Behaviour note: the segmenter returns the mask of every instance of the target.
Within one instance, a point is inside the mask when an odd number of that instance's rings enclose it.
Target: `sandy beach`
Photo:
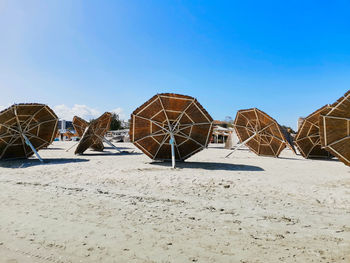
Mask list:
[[[55,142],[48,148],[39,152],[47,162],[43,165],[37,160],[0,161],[0,262],[160,262],[238,262],[242,263],[267,262],[350,262],[350,169],[339,161],[307,160],[295,155],[289,150],[284,150],[279,158],[259,157],[246,149],[239,150],[226,159],[227,151],[220,145],[213,144],[184,163],[178,163],[178,168],[172,170],[169,163],[154,163],[130,143],[116,144],[125,151],[135,151],[131,154],[119,154],[109,147],[102,153],[87,151],[83,156],[74,156],[74,149],[66,152],[73,142]]]

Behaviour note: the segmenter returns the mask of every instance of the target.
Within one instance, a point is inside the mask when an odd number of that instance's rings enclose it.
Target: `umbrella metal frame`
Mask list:
[[[0,123],[0,127],[3,127],[15,133],[11,135],[6,135],[0,136],[0,140],[7,137],[11,137],[11,141],[7,144],[0,157],[1,160],[5,154],[7,149],[13,145],[16,140],[15,134],[20,136],[22,143],[24,152],[26,157],[30,155],[24,146],[25,144],[29,146],[38,159],[43,163],[43,160],[36,149],[31,142],[30,139],[34,138],[42,141],[42,144],[36,147],[39,149],[48,145],[54,140],[55,133],[52,134],[50,141],[47,141],[29,132],[37,127],[39,132],[40,128],[40,125],[51,122],[55,122],[55,126],[54,130],[58,129],[57,128],[58,118],[51,110],[47,105],[33,104],[16,104],[11,107],[1,112],[2,113],[13,110],[15,116],[4,123]],[[45,121],[40,122],[33,126],[30,126],[30,124],[35,118],[43,109],[44,109],[52,115],[53,119]],[[17,112],[17,106],[23,107],[27,106],[31,107],[36,106],[43,106],[37,110],[34,114],[30,115],[19,115]],[[15,119],[17,124],[17,129],[15,129],[6,124]],[[27,117],[30,116],[30,118],[21,125],[19,117]],[[22,125],[24,124],[25,126],[23,129]]]
[[[334,116],[330,115],[335,111],[342,113],[340,114],[345,114],[349,116],[348,110],[350,102],[350,90],[344,94],[338,101],[331,105],[331,109],[325,114],[321,114],[320,119],[320,123],[322,124],[320,129],[321,141],[322,146],[325,150],[329,151],[337,157],[344,163],[350,167],[350,158],[345,156],[336,149],[334,148],[335,144],[342,142],[350,138],[350,118],[346,116],[341,117],[339,116]],[[332,132],[339,132],[337,127],[327,126],[327,120],[340,120],[346,122],[346,136],[339,139],[330,143],[328,142],[327,135],[327,127],[331,127]],[[346,109],[342,109],[343,104],[345,104]],[[340,130],[343,135],[344,133],[341,128]],[[338,136],[340,137],[344,135]]]
[[[287,146],[295,153],[295,149],[290,144],[287,140],[281,129],[280,125],[271,117],[264,112],[256,108],[251,109],[243,110],[238,111],[234,124],[234,128],[242,128],[248,130],[252,135],[246,139],[237,146],[228,154],[224,157],[226,158],[228,157],[241,147],[257,137],[267,145],[268,145],[276,158],[282,150],[281,147]],[[255,125],[251,123],[251,120],[246,117],[243,113],[253,111],[255,115],[257,121],[259,118],[257,112],[258,111],[266,116],[271,122],[271,123],[259,130],[260,122]],[[279,132],[281,139],[272,134],[268,132],[268,129],[275,125]],[[273,139],[275,139],[282,143],[277,150],[277,153],[270,145]],[[238,119],[240,115],[244,117],[247,121],[247,126],[244,126],[236,124]],[[264,135],[270,138],[270,142],[261,136],[260,137],[261,133],[265,133]],[[241,134],[236,130],[237,135],[242,142]],[[263,155],[254,149],[250,149],[258,155]],[[259,147],[260,149],[260,142]]]
[[[206,148],[212,131],[212,119],[205,114],[206,112],[197,105],[198,101],[194,98],[188,97],[173,97],[166,94],[157,94],[153,100],[140,111],[136,113],[132,113],[133,129],[131,138],[133,143],[149,155],[152,159],[169,160],[165,159],[156,158],[158,153],[163,145],[165,144],[168,139],[171,147],[171,156],[172,168],[175,168],[175,146],[181,162],[182,161],[199,151]],[[135,119],[138,118],[148,121],[156,126],[160,128],[160,130],[135,140]],[[195,126],[200,126],[203,125],[210,125],[206,139],[206,143],[202,144],[184,133],[182,131],[189,128],[191,129]],[[180,111],[170,110],[165,108],[160,97],[182,100],[188,100],[190,102],[185,109]],[[178,147],[187,141],[177,144],[175,136],[190,140],[200,146],[200,148],[198,148],[184,156],[181,156]],[[138,142],[149,137],[153,139],[159,144],[158,150],[153,155]],[[191,106],[195,106],[208,122],[195,123],[186,112]],[[157,101],[159,101],[162,109],[154,114],[152,117],[148,118],[138,115]],[[166,121],[162,123],[152,119],[161,113],[164,113]],[[167,112],[178,113],[179,115],[174,121],[169,119]],[[193,122],[189,124],[179,124],[183,116],[185,116]],[[164,138],[160,143],[153,137],[159,136],[165,136]]]
[[[237,150],[239,149],[251,140],[256,136],[263,132],[263,131],[267,129],[273,125],[275,124],[273,123],[271,124],[259,131],[255,131],[254,134],[243,142],[237,145],[225,158],[229,157],[232,154]],[[241,125],[240,127],[242,127]]]
[[[78,122],[80,122],[82,125],[80,125],[73,121],[73,125],[77,131],[78,129],[76,128],[79,128],[80,132],[83,130],[84,130],[83,135],[82,133],[81,138],[82,140],[89,129],[91,125],[91,124],[79,117],[75,116],[74,118],[76,118]],[[120,153],[121,153],[121,150],[111,142],[104,137],[99,134],[96,133],[94,129],[91,129],[92,134],[88,135],[91,136],[95,136],[101,141],[99,142],[103,147],[103,142],[107,143],[110,146],[116,150]],[[79,142],[75,144],[65,151],[68,151],[75,146],[81,142],[79,140]],[[95,143],[91,145],[96,145],[96,143]],[[98,119],[94,121],[99,121]],[[81,126],[83,125],[86,126],[86,127]],[[102,114],[101,116],[103,116]]]
[[[316,117],[330,109],[330,105],[326,105],[312,113],[304,119],[300,128],[296,136],[294,141],[301,154],[302,154],[304,158],[328,158],[332,157],[330,153],[327,154],[327,150],[323,150],[323,153],[318,155],[313,155],[311,154],[315,147],[319,147],[322,148],[320,135],[319,133],[319,117]],[[303,143],[303,142],[306,138],[310,144],[311,142],[312,146],[310,149],[306,149]],[[305,136],[300,135],[304,133],[306,131],[303,131],[306,127],[307,131],[307,132]],[[312,121],[309,120],[314,118],[318,118],[316,122]],[[315,132],[315,128],[318,131],[318,132]],[[313,132],[313,134],[309,135],[309,134]]]

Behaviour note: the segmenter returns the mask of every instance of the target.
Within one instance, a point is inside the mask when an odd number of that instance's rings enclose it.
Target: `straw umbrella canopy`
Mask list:
[[[239,138],[242,144],[245,144],[251,150],[258,155],[267,156],[278,157],[282,150],[287,146],[295,151],[291,141],[288,141],[286,137],[287,135],[281,126],[274,119],[264,112],[256,108],[250,108],[252,109],[238,110],[234,123],[234,127]]]
[[[88,122],[81,118],[77,116],[74,116],[73,119],[72,123],[74,128],[77,133],[79,137],[82,137],[86,129],[89,125],[89,122]]]
[[[90,122],[88,127],[83,134],[81,139],[75,151],[75,154],[82,154],[90,147],[101,145],[102,145],[99,149],[95,149],[101,151],[104,149],[103,142],[105,133],[109,130],[112,117],[112,115],[110,112],[106,112],[97,119]]]
[[[194,97],[169,93],[163,93],[154,96],[134,111],[131,116],[130,139],[137,147],[153,160],[173,160],[173,167],[175,159],[181,161],[186,159],[198,152],[207,147],[212,131],[212,125],[213,119]]]
[[[320,132],[321,144],[324,149],[330,152],[345,164],[350,166],[350,91],[349,91],[335,103],[331,105],[331,109],[326,113],[321,114],[320,119]]]
[[[296,136],[294,141],[298,149],[304,158],[327,158],[331,157],[330,153],[324,149],[322,149],[320,138],[320,130],[319,123],[320,115],[325,113],[330,110],[330,105],[326,105],[312,113],[304,119]]]
[[[86,131],[90,124],[88,122],[81,118],[77,116],[74,116],[72,124],[79,137],[82,138],[84,134],[85,130]],[[89,147],[95,151],[103,151],[104,147],[102,139],[98,137],[95,137],[94,139],[95,143],[94,143]]]
[[[55,137],[57,129],[58,118],[54,112],[46,105],[42,104],[30,103],[32,104],[15,104],[8,108],[0,112],[0,159],[17,158],[27,158],[35,153],[42,162],[42,160],[37,153],[37,151],[51,144]]]

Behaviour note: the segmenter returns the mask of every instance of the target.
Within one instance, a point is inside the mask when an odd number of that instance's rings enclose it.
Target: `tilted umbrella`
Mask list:
[[[267,156],[278,157],[282,150],[287,146],[295,152],[291,139],[287,139],[288,134],[274,119],[264,112],[256,108],[250,108],[252,109],[240,110],[238,111],[234,122],[234,127],[237,134],[241,142],[241,145],[246,145],[251,150],[258,155]],[[231,152],[227,157],[233,153]]]
[[[104,147],[103,145],[103,141],[107,142],[108,144],[108,141],[104,139],[104,136],[106,132],[110,129],[110,126],[112,115],[110,112],[106,112],[97,119],[90,122],[87,128],[84,129],[84,132],[75,151],[75,154],[82,154],[89,148],[95,145],[97,146],[102,144],[102,150],[101,148],[97,149],[102,151]]]
[[[84,133],[87,129],[89,126],[89,122],[88,122],[81,118],[77,116],[74,116],[73,121],[72,123],[75,130],[81,139],[83,137]],[[89,146],[95,151],[103,151],[104,148],[103,141],[102,139],[96,136],[95,135],[94,142],[96,142]]]
[[[327,157],[325,158],[331,157],[329,152],[322,148],[320,138],[320,130],[319,123],[320,115],[325,113],[329,111],[331,106],[326,105],[321,108],[317,110],[305,118],[300,127],[294,141],[298,149],[304,158],[321,158]]]
[[[133,143],[142,151],[147,155],[154,160],[172,160],[173,168],[175,165],[175,160],[183,161],[198,152],[207,147],[212,131],[212,124],[213,120],[209,114],[199,103],[195,98],[183,95],[168,93],[162,93],[154,96],[134,111],[131,115],[130,138]]]
[[[324,149],[330,152],[345,164],[350,166],[350,90],[335,103],[331,105],[331,109],[327,113],[321,114],[320,119],[320,134],[321,144]]]
[[[32,104],[15,104],[8,108],[0,112],[0,159],[15,158],[27,158],[35,153],[41,162],[42,160],[37,151],[51,144],[55,137],[57,129],[58,118],[54,112],[46,105],[42,104],[30,103]]]

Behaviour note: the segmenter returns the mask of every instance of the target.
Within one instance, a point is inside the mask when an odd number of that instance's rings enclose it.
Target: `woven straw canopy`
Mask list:
[[[320,133],[321,143],[325,150],[329,151],[346,165],[350,166],[350,91],[349,91],[335,103],[331,105],[331,109],[325,114],[321,114],[320,119]]]
[[[58,119],[56,115],[47,105],[41,104],[36,104],[15,104],[8,108],[0,112],[0,159],[15,158],[26,158],[34,154],[33,150],[27,145],[26,140],[27,139],[37,151],[51,144],[56,134]]]
[[[175,159],[182,161],[196,153],[207,147],[212,131],[212,124],[213,120],[206,110],[203,108],[195,98],[189,96],[166,93],[161,94],[157,94],[148,101],[134,111],[131,116],[130,139],[136,146],[152,159],[157,160],[169,160],[172,158],[170,140],[173,136],[175,151]]]
[[[89,122],[88,122],[81,118],[77,116],[74,116],[73,121],[73,125],[79,137],[82,138],[85,132],[89,125]],[[103,151],[104,147],[102,139],[98,138],[100,137],[94,137],[95,143],[90,146],[89,147],[95,151]]]
[[[305,118],[296,136],[294,141],[297,147],[304,158],[318,158],[331,157],[330,153],[324,149],[322,149],[320,138],[319,122],[320,114],[324,114],[330,110],[330,105],[325,105],[325,106],[317,110]]]
[[[287,133],[275,120],[264,112],[256,108],[250,108],[252,109],[240,110],[238,111],[234,122],[234,127],[239,138],[241,142],[246,144],[249,148],[251,150],[258,155],[265,156],[269,156],[278,157],[282,150],[287,146],[295,151],[292,144],[292,140],[288,141],[286,137]]]
[[[109,130],[112,116],[112,114],[108,112],[106,112],[97,119],[90,122],[86,131],[85,132],[85,128],[81,139],[75,151],[75,154],[83,154],[85,150],[86,150],[90,147],[96,147],[93,149],[101,151],[104,149],[103,142],[103,138],[106,132]],[[84,128],[82,127],[81,127],[77,129],[78,134]],[[81,120],[83,119],[78,118]]]
[[[89,122],[88,122],[81,118],[77,116],[74,116],[73,119],[73,123],[72,121],[73,126],[79,137],[82,137],[86,129],[89,125]]]

